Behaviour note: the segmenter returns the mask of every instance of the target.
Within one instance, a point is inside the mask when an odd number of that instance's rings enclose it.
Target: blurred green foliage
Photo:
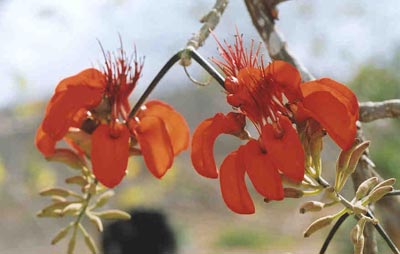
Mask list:
[[[253,229],[233,228],[235,229],[228,229],[221,232],[215,243],[216,247],[221,248],[234,248],[255,249],[260,249],[266,246],[271,240],[264,232],[260,232],[259,230]]]
[[[386,59],[377,58],[375,61],[371,61],[360,68],[359,72],[350,83],[351,88],[355,91],[360,101],[379,101],[391,99],[396,99],[400,98],[400,47],[392,56]],[[398,153],[400,149],[400,135],[398,131],[400,128],[400,119],[384,119],[369,123],[364,124],[364,130],[366,138],[372,141],[370,148],[371,156],[373,160],[376,164],[379,172],[385,177],[400,177],[400,171],[398,170],[400,163],[400,157]]]

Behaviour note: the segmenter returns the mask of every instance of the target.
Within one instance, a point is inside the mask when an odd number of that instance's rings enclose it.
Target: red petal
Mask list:
[[[48,134],[43,131],[42,126],[43,125],[40,125],[37,131],[35,139],[35,144],[38,149],[45,157],[49,156],[53,154],[55,150],[56,141],[51,138]]]
[[[175,155],[179,154],[182,151],[187,149],[189,142],[190,135],[188,126],[185,120],[181,114],[176,111],[169,105],[161,101],[154,100],[146,103],[146,109],[139,113],[139,118],[150,116],[155,116],[163,120],[166,127],[172,143],[173,150]]]
[[[83,86],[90,87],[96,89],[100,89],[104,90],[106,86],[106,82],[104,74],[98,70],[93,68],[88,68],[90,69],[86,69],[75,75],[64,79],[57,85],[55,92],[56,94],[67,90],[71,87],[74,86]]]
[[[74,125],[75,121],[74,118],[84,109],[90,109],[96,107],[101,102],[105,86],[105,79],[103,74],[95,69],[88,69],[74,76],[62,80],[57,87],[55,93],[46,108],[46,114],[43,123],[43,131],[47,133],[55,140],[60,140],[65,134],[70,126]]]
[[[282,173],[294,181],[298,182],[302,180],[304,176],[305,164],[305,157],[303,148],[297,133],[293,127],[289,119],[285,117],[280,117],[279,122],[281,128],[282,134],[281,136],[277,136],[277,132],[272,125],[268,124],[265,125],[262,130],[262,139],[265,146],[269,155],[270,155],[273,162]]]
[[[288,63],[284,61],[276,60],[271,63],[266,69],[265,72],[271,74],[275,82],[277,82],[282,88],[285,95],[290,102],[292,102],[298,99],[302,98],[300,87],[301,81],[301,76],[299,72],[295,67]]]
[[[128,129],[125,125],[119,124],[115,124],[115,130],[113,130],[108,125],[100,124],[92,134],[92,145],[91,156],[93,171],[96,178],[104,185],[109,188],[112,188],[120,183],[125,174],[127,166],[129,154],[129,143],[130,133]],[[118,137],[112,137],[117,133],[118,133]]]
[[[220,170],[220,186],[223,198],[227,206],[233,211],[240,214],[251,214],[255,212],[254,205],[246,186],[245,181],[245,172],[244,167],[240,164],[241,158],[238,158],[238,152],[234,151],[225,158],[221,165]]]
[[[217,178],[218,174],[213,153],[213,149],[216,138],[222,133],[229,134],[237,133],[244,129],[245,119],[244,115],[236,113],[230,113],[226,116],[221,113],[217,113],[213,118],[206,119],[198,126],[194,132],[192,140],[191,158],[194,168],[200,175],[211,178]]]
[[[353,144],[356,134],[357,129],[356,126],[356,121],[346,105],[330,92],[324,91],[320,91],[318,92],[314,92],[306,96],[303,101],[304,107],[309,110],[312,117],[323,126],[334,141],[344,150],[349,149]]]
[[[355,95],[348,87],[334,80],[327,78],[322,79],[304,83],[301,87],[304,97],[305,97],[314,92],[325,91],[329,92],[346,106],[347,108],[354,117],[355,121],[358,120],[359,108],[357,97]]]
[[[265,197],[270,200],[282,200],[284,197],[283,187],[281,178],[276,167],[273,163],[271,159],[269,154],[262,150],[258,141],[251,139],[246,145],[239,147],[239,152],[240,158],[245,166],[248,175],[255,188],[259,193]]]
[[[136,129],[137,137],[138,142],[144,158],[146,164],[151,173],[158,178],[161,178],[171,166],[173,162],[173,151],[171,141],[165,125],[161,119],[157,117],[148,116],[143,118],[139,123]]]

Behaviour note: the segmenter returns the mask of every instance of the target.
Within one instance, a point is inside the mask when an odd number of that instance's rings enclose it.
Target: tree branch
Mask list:
[[[274,0],[245,0],[245,3],[250,14],[254,25],[258,31],[263,40],[267,47],[271,59],[276,60],[283,60],[290,63],[296,67],[300,71],[303,81],[309,81],[314,79],[313,75],[290,53],[287,47],[286,43],[280,34],[275,27],[274,21],[277,17],[276,5],[284,1]]]
[[[359,117],[361,122],[370,122],[378,119],[387,118],[393,118],[400,117],[400,99],[396,99],[392,100],[388,100],[380,102],[366,102],[360,103],[360,117]]]
[[[192,48],[197,49],[203,45],[205,41],[218,24],[222,15],[228,4],[228,0],[216,0],[216,2],[212,9],[204,16],[199,20],[203,24],[199,31],[192,36],[189,40],[186,46],[188,48]],[[191,56],[189,52],[182,54],[180,64],[184,66],[189,66],[191,63]]]

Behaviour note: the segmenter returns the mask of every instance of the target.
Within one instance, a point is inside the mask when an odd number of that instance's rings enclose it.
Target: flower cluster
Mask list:
[[[315,133],[325,130],[335,142],[344,150],[349,149],[353,144],[356,133],[356,122],[358,118],[358,101],[353,92],[344,85],[327,78],[302,83],[301,77],[297,69],[285,61],[274,61],[266,66],[260,61],[259,52],[259,47],[255,49],[252,44],[249,51],[244,48],[242,37],[237,34],[235,46],[219,44],[220,53],[224,61],[215,61],[225,74],[225,87],[227,95],[227,102],[236,110],[225,115],[220,112],[213,117],[205,120],[197,127],[193,135],[191,157],[195,169],[200,175],[211,178],[217,178],[219,174],[222,196],[227,206],[235,212],[245,214],[254,213],[255,207],[245,184],[245,173],[249,177],[257,192],[269,200],[283,200],[284,194],[282,175],[295,182],[302,182],[307,164],[308,149],[305,145],[305,141]],[[226,157],[221,165],[218,173],[213,154],[213,146],[216,139],[221,134],[229,134],[248,139],[247,143],[241,146]],[[245,134],[246,118],[252,122],[259,136],[253,139]]]
[[[189,146],[189,128],[184,118],[170,106],[163,102],[156,100],[146,102],[133,117],[129,117],[131,107],[128,98],[135,87],[140,76],[143,64],[135,57],[132,63],[121,48],[115,58],[110,54],[106,55],[105,67],[101,70],[90,68],[63,80],[58,84],[52,97],[47,106],[44,119],[37,131],[35,141],[36,145],[43,155],[49,158],[56,155],[59,150],[56,146],[57,142],[63,139],[72,147],[74,152],[83,159],[89,158],[92,164],[93,173],[97,180],[107,187],[111,188],[119,184],[124,176],[127,167],[128,157],[132,154],[142,154],[146,164],[151,173],[160,179],[172,165],[174,157]],[[87,139],[78,141],[75,137],[77,132],[82,134]]]

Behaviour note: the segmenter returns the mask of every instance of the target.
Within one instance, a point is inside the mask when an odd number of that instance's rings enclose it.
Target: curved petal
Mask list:
[[[355,121],[358,120],[359,106],[357,98],[353,92],[346,86],[334,80],[327,78],[317,80],[308,82],[302,84],[301,89],[304,96],[305,97],[315,92],[321,91],[325,91],[329,92],[341,102],[345,105],[348,110],[354,117]]]
[[[157,178],[161,178],[172,165],[174,156],[171,141],[165,125],[163,121],[157,117],[150,116],[142,118],[135,130],[137,134],[137,139],[145,162],[150,172]]]
[[[304,177],[305,163],[305,157],[303,147],[296,131],[287,117],[280,117],[279,120],[280,130],[276,130],[272,125],[268,124],[265,125],[262,130],[262,140],[273,162],[282,173],[290,179],[296,182],[302,181]],[[276,133],[279,131],[283,133]]]
[[[35,144],[39,151],[46,157],[50,156],[50,155],[54,154],[55,150],[56,141],[51,138],[48,134],[43,131],[42,126],[43,125],[40,125],[37,131],[35,138]]]
[[[213,118],[209,118],[203,121],[195,130],[192,138],[191,157],[192,163],[195,169],[200,175],[211,178],[217,178],[218,174],[213,153],[213,149],[216,138],[221,134],[235,134],[241,132],[245,125],[245,116],[242,114],[230,112],[226,116],[221,113],[216,114]]]
[[[104,90],[106,86],[106,81],[105,76],[103,73],[96,69],[92,68],[89,68],[84,70],[73,76],[68,77],[59,82],[55,90],[55,94],[65,91],[71,87],[74,86],[84,86],[92,88],[97,90],[98,89],[102,89]]]
[[[241,159],[242,159],[247,173],[249,177],[255,188],[258,192],[269,200],[282,200],[284,196],[282,181],[278,171],[276,167],[273,163],[271,159],[269,154],[262,150],[258,141],[252,139],[245,145],[240,147],[238,151]]]
[[[141,110],[138,116],[140,118],[148,116],[154,116],[159,118],[164,121],[166,127],[171,140],[172,145],[173,149],[175,155],[179,154],[181,151],[186,150],[189,144],[190,134],[188,125],[182,115],[176,111],[169,105],[161,101],[153,100],[145,103],[146,108],[143,110]]]
[[[284,61],[276,60],[265,68],[265,72],[271,74],[275,82],[279,84],[288,100],[291,102],[302,98],[300,87],[301,81],[301,76],[298,70],[292,65]]]
[[[48,106],[46,115],[43,121],[43,130],[51,136],[55,140],[60,140],[65,134],[69,130],[67,129],[75,123],[74,118],[77,114],[82,108],[92,108],[96,106],[101,102],[103,94],[103,90],[99,89],[94,89],[90,87],[82,86],[72,86],[65,91],[59,94],[56,94],[51,101]]]
[[[350,148],[354,142],[357,130],[356,125],[356,121],[346,105],[339,100],[331,92],[325,91],[321,91],[317,92],[314,92],[305,97],[303,101],[304,106],[310,113],[312,117],[324,127],[332,139],[344,150],[346,150]]]
[[[100,124],[92,134],[92,143],[91,158],[94,175],[102,184],[109,188],[112,188],[120,183],[125,174],[127,166],[129,154],[129,143],[130,133],[127,127],[121,124],[116,124],[114,131],[108,125]],[[118,136],[114,137],[116,132]]]
[[[245,182],[245,171],[240,162],[242,158],[239,158],[237,151],[234,151],[225,158],[221,165],[220,170],[220,186],[223,199],[227,206],[233,211],[240,214],[251,214],[255,212],[254,204],[248,191]]]

